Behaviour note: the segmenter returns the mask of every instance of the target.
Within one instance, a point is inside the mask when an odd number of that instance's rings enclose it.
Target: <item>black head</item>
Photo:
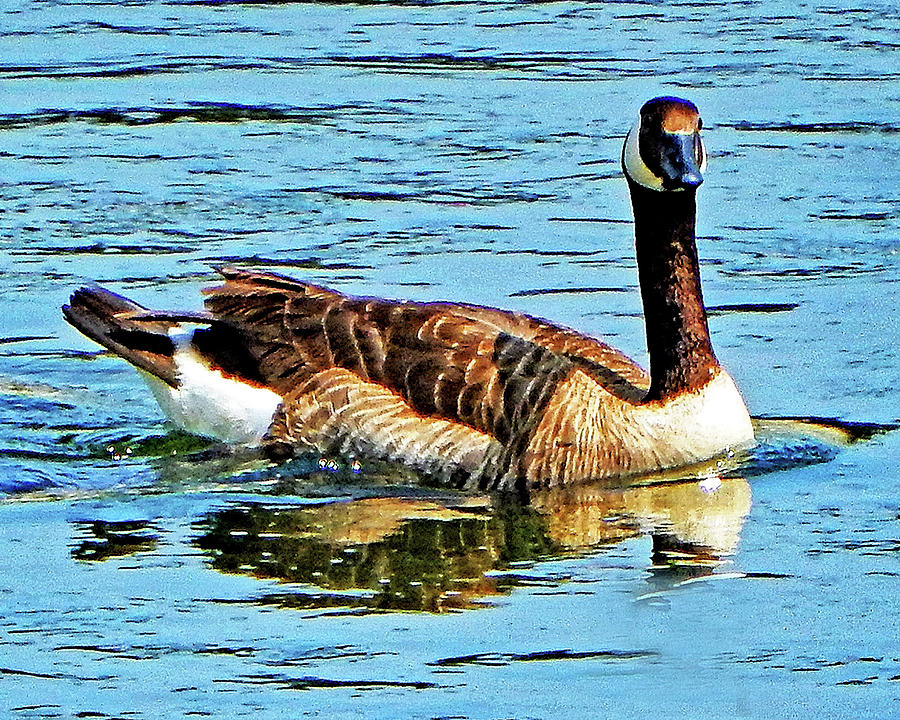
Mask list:
[[[706,153],[700,135],[702,123],[697,107],[689,101],[673,97],[658,97],[649,101],[641,108],[638,122],[628,134],[623,150],[623,167],[626,174],[633,182],[655,191],[679,191],[697,188],[702,182],[702,174],[706,165]]]

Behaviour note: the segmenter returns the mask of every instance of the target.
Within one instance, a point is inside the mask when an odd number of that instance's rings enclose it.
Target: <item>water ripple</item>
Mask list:
[[[138,126],[180,122],[185,120],[216,123],[248,121],[261,122],[283,122],[321,124],[332,121],[338,108],[308,108],[242,104],[219,102],[194,102],[182,107],[153,107],[70,109],[48,109],[29,113],[0,115],[0,130],[55,124],[77,121],[130,126]]]
[[[862,121],[792,123],[774,122],[760,122],[740,121],[731,123],[723,122],[718,125],[722,127],[727,127],[746,132],[761,132],[811,134],[866,134],[870,133],[883,134],[895,134],[900,132],[900,125],[888,122]]]

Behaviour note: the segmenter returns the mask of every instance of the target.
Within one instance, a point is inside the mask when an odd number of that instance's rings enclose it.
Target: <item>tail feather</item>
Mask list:
[[[62,311],[67,321],[88,337],[142,370],[149,373],[173,387],[178,386],[174,361],[175,346],[168,333],[175,323],[164,320],[148,322],[145,318],[146,308],[128,299],[99,287],[84,287],[72,294],[69,304],[63,306]],[[137,321],[129,319],[128,314],[141,313],[144,319]]]

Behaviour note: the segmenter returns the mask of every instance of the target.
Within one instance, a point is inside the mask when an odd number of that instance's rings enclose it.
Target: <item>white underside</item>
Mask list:
[[[153,395],[170,421],[187,432],[234,444],[256,445],[264,437],[282,400],[281,396],[272,391],[227,377],[217,370],[212,369],[181,339],[173,338],[178,346],[174,357],[179,387],[175,388],[148,374],[142,373]]]

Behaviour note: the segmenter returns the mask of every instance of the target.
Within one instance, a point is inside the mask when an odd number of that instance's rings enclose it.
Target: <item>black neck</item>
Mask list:
[[[651,386],[646,400],[655,400],[701,387],[707,383],[718,365],[711,345],[700,281],[699,265],[695,242],[696,192],[693,188],[677,191],[656,191],[645,188],[629,180],[635,223],[636,253],[645,318],[650,365]]]

